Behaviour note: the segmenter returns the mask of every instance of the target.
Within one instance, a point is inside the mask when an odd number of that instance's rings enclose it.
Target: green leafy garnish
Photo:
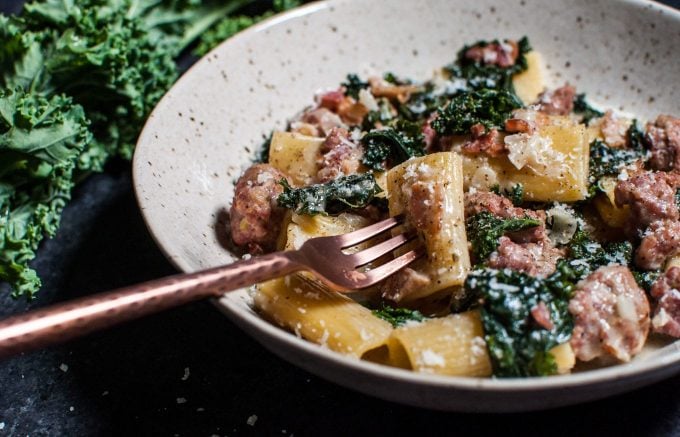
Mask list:
[[[373,310],[372,313],[376,316],[390,323],[395,328],[406,324],[409,322],[422,322],[428,318],[418,311],[405,308],[397,308],[385,305],[384,305],[379,309]]]
[[[487,211],[483,211],[468,218],[467,223],[467,235],[472,247],[472,254],[478,262],[483,262],[488,259],[489,255],[497,249],[500,237],[506,233],[519,231],[537,226],[541,224],[539,220],[528,217],[503,219],[498,217]]]
[[[631,270],[634,277],[639,286],[648,292],[649,292],[653,284],[659,277],[663,275],[663,272],[659,270],[651,271],[641,271],[632,269],[634,270]]]
[[[420,124],[401,119],[397,121],[387,128],[373,130],[364,135],[361,140],[364,149],[364,153],[362,159],[363,164],[375,170],[384,171],[387,165],[392,166],[407,160],[412,157],[424,155],[424,141]]]
[[[573,112],[582,115],[582,123],[587,124],[594,118],[602,117],[604,113],[594,108],[587,102],[585,93],[581,93],[576,95],[573,102]]]
[[[489,190],[499,195],[501,195],[510,199],[514,206],[518,206],[523,203],[524,195],[524,188],[523,184],[519,183],[513,186],[510,190],[505,189],[501,189],[499,184],[494,184]]]
[[[526,58],[526,54],[532,50],[528,38],[524,37],[518,41],[519,54],[515,64],[509,67],[500,67],[496,65],[488,64],[465,58],[465,54],[470,47],[479,46],[483,46],[493,43],[498,43],[497,39],[491,42],[485,41],[479,41],[474,44],[465,46],[459,52],[455,63],[444,68],[452,77],[456,78],[465,79],[469,87],[474,90],[489,89],[515,91],[512,82],[512,77],[516,74],[526,70],[528,66]]]
[[[506,269],[502,270],[487,268],[470,272],[464,285],[467,292],[482,299],[481,313],[487,346],[492,362],[495,376],[504,377],[540,376],[556,374],[557,367],[550,349],[569,340],[573,327],[573,321],[567,309],[572,288],[563,288],[564,282],[559,271],[545,279],[533,277],[524,273]],[[536,323],[532,315],[532,309],[545,305],[553,328],[549,329]]]
[[[355,74],[348,74],[345,82],[341,84],[346,89],[345,94],[356,99],[357,99],[360,91],[369,87],[369,83],[363,81]]]
[[[630,148],[613,148],[608,146],[603,141],[596,139],[590,144],[589,181],[589,197],[595,195],[600,189],[598,183],[602,177],[618,175],[622,168],[637,161],[646,157],[646,151],[640,147]]]
[[[371,172],[340,177],[325,184],[318,184],[300,188],[292,188],[284,178],[279,182],[284,188],[284,192],[278,196],[277,201],[279,206],[291,209],[298,214],[313,215],[321,214],[328,215],[336,215],[351,209],[359,209],[365,207],[373,200],[375,195],[382,192]]]
[[[438,110],[439,115],[432,123],[433,129],[440,135],[452,135],[468,133],[473,125],[480,124],[487,128],[502,127],[507,119],[511,116],[511,111],[522,107],[522,101],[512,92],[505,90],[482,89],[478,91],[462,92],[453,97],[451,101],[444,107]]]

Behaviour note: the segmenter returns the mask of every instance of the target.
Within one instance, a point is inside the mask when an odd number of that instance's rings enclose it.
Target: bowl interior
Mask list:
[[[453,61],[460,46],[481,39],[529,37],[533,47],[544,55],[550,85],[573,84],[598,105],[632,113],[645,121],[661,113],[678,113],[677,63],[670,61],[680,39],[680,13],[656,4],[629,0],[618,2],[614,8],[609,0],[549,2],[534,0],[488,1],[412,0],[344,0],[312,4],[276,17],[235,36],[208,54],[184,75],[153,111],[139,140],[133,164],[135,191],[151,233],[168,258],[182,271],[193,271],[230,262],[235,258],[224,248],[224,226],[236,179],[248,165],[272,129],[283,128],[289,118],[311,103],[316,90],[336,87],[348,73],[370,74],[392,71],[397,74],[423,80],[430,77],[434,69]],[[250,310],[245,290],[225,296],[218,304],[229,316],[268,347],[314,371],[313,363],[333,362],[337,372],[325,376],[342,382],[342,373],[363,375],[357,381],[378,381],[388,376],[417,388],[471,389],[494,392],[553,389],[650,375],[680,361],[680,349],[674,345],[650,353],[628,365],[557,378],[522,380],[476,380],[419,375],[346,359],[309,344],[265,322]],[[398,400],[398,396],[380,393],[384,397]],[[449,400],[450,408],[459,408]]]

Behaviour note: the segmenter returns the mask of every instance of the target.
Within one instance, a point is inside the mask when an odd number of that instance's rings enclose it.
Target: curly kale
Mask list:
[[[603,245],[595,240],[589,233],[579,227],[573,236],[570,242],[566,245],[567,251],[567,257],[558,262],[558,271],[561,268],[569,270],[573,282],[577,282],[585,277],[601,266],[616,264],[627,266],[631,264],[633,256],[633,249],[632,244],[628,241],[614,242]]]
[[[483,46],[493,43],[500,43],[496,40],[490,42],[486,41],[479,41],[472,45],[465,46],[459,51],[456,62],[444,68],[454,78],[464,79],[469,87],[474,90],[487,89],[506,90],[513,91],[512,77],[516,74],[526,70],[528,66],[526,58],[526,54],[532,50],[529,42],[527,38],[523,37],[518,42],[519,53],[515,64],[509,67],[501,67],[494,65],[472,60],[465,57],[467,50],[475,46]]]
[[[555,359],[549,351],[554,347],[569,340],[573,327],[573,321],[568,311],[568,305],[572,288],[564,288],[564,280],[559,272],[547,278],[537,278],[518,271],[485,268],[470,273],[465,282],[466,291],[482,300],[481,313],[487,347],[492,361],[495,376],[506,377],[541,376],[555,374],[557,370]],[[542,306],[548,311],[551,324],[550,328],[538,324],[531,311]]]
[[[343,176],[324,184],[318,184],[300,188],[292,188],[284,178],[279,182],[284,188],[284,192],[278,196],[277,201],[279,206],[294,210],[297,214],[314,215],[318,214],[329,215],[336,215],[351,209],[357,209],[365,207],[373,200],[375,195],[382,192],[372,173],[366,173],[347,176]]]
[[[213,0],[40,0],[25,3],[21,16],[0,16],[0,280],[8,282],[14,294],[30,297],[39,289],[40,282],[36,274],[28,265],[42,239],[56,232],[60,216],[75,183],[91,172],[100,171],[111,156],[131,157],[136,139],[147,116],[178,75],[175,59],[189,44],[214,23],[252,0],[235,0],[224,2]]]
[[[428,318],[418,311],[405,308],[397,308],[385,305],[384,305],[379,309],[373,310],[372,313],[376,316],[390,323],[395,328],[406,324],[410,322],[422,322]]]
[[[345,95],[358,99],[359,92],[363,89],[367,89],[369,87],[369,83],[361,80],[358,75],[354,74],[348,74],[345,82],[341,83],[342,86],[345,87]]]
[[[514,206],[518,206],[522,204],[524,200],[524,188],[523,184],[519,183],[513,186],[510,190],[505,189],[501,189],[500,185],[498,184],[493,185],[490,189],[490,191],[503,196],[511,200]]]
[[[40,287],[40,280],[28,264],[33,257],[43,236],[54,236],[58,227],[62,210],[69,199],[74,182],[73,173],[79,157],[91,138],[86,117],[82,107],[74,104],[71,99],[60,95],[48,98],[17,89],[12,91],[0,91],[0,280],[8,283],[13,287],[14,295],[25,295],[30,298]]]
[[[480,124],[487,128],[502,127],[507,119],[511,116],[511,111],[522,107],[522,101],[512,92],[505,90],[482,89],[477,91],[459,93],[444,107],[438,110],[439,115],[432,123],[433,129],[440,135],[452,135],[468,133],[473,125]]]
[[[500,237],[506,233],[519,231],[537,226],[541,224],[539,220],[528,217],[503,219],[498,217],[487,211],[483,211],[468,218],[466,225],[468,238],[472,247],[472,253],[475,259],[479,262],[483,262],[488,259],[489,255],[497,249]]]
[[[364,154],[362,158],[362,163],[370,168],[380,171],[385,170],[387,166],[393,166],[405,161],[412,157],[420,156],[424,155],[424,139],[421,128],[419,123],[400,119],[390,125],[390,127],[382,129],[374,129],[363,136],[361,140],[364,150]]]
[[[659,270],[649,271],[631,270],[634,277],[638,285],[646,291],[649,292],[653,284],[659,277],[663,275],[663,272]]]
[[[646,157],[646,151],[640,147],[630,148],[613,148],[606,145],[603,141],[596,139],[590,145],[589,182],[590,186],[589,191],[589,197],[591,197],[599,191],[598,183],[603,176],[614,176],[618,174],[623,167]],[[636,135],[633,130],[632,137]]]
[[[389,102],[386,98],[377,99],[378,106],[378,110],[369,111],[362,123],[362,129],[367,132],[377,128],[381,128],[395,122],[395,117],[392,113],[392,108]]]
[[[587,124],[594,118],[602,117],[604,113],[594,108],[587,102],[585,93],[581,93],[576,95],[573,102],[573,112],[582,116],[582,123]]]

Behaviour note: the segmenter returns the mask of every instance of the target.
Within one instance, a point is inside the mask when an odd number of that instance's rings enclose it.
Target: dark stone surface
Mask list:
[[[532,435],[680,435],[680,376],[610,399],[551,411],[506,415],[479,415],[433,412],[385,402],[347,390],[313,376],[273,356],[237,328],[208,303],[197,303],[80,339],[67,344],[0,362],[0,435],[292,435],[389,435],[412,434],[475,435],[496,433]],[[84,295],[170,274],[174,271],[150,239],[137,207],[131,185],[129,163],[111,164],[106,173],[91,177],[75,191],[73,201],[65,211],[59,235],[42,246],[35,264],[45,285],[35,302],[2,298],[1,317]],[[0,2],[1,11],[16,9],[19,2]],[[251,414],[259,417],[252,428],[246,422]]]

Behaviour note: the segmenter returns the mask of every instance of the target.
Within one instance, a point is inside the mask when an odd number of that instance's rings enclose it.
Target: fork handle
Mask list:
[[[304,260],[298,251],[273,253],[194,273],[175,275],[57,304],[0,321],[0,358],[58,343],[101,329],[190,302],[210,297],[218,297],[229,291],[304,269]]]

